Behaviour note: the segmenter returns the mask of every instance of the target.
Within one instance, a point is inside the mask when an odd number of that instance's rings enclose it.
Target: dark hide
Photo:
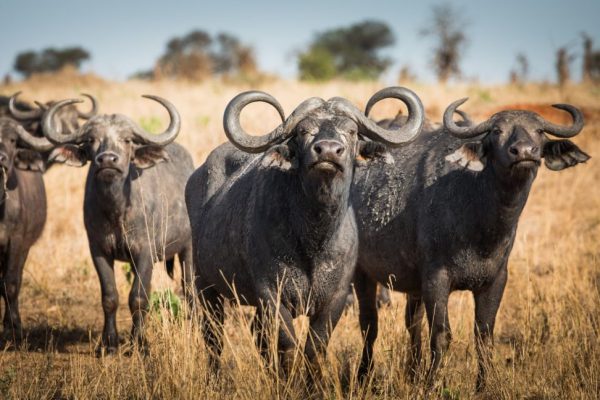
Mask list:
[[[478,387],[483,386],[487,349],[491,344],[495,319],[506,281],[508,260],[514,241],[518,222],[542,158],[551,169],[561,169],[586,161],[589,157],[569,140],[551,141],[539,128],[541,120],[530,112],[508,111],[494,115],[494,127],[488,134],[469,140],[456,139],[442,129],[424,133],[412,143],[402,148],[390,150],[394,163],[374,162],[366,169],[357,169],[351,199],[357,213],[360,243],[355,285],[360,308],[360,323],[366,339],[360,370],[362,376],[371,369],[373,344],[377,336],[376,284],[392,283],[394,290],[408,293],[405,324],[412,338],[408,371],[412,377],[418,370],[421,354],[421,321],[425,310],[429,322],[432,360],[429,378],[433,377],[442,355],[447,349],[451,338],[447,307],[449,293],[456,290],[470,290],[475,296],[475,332],[480,363]]]
[[[184,200],[184,186],[193,169],[192,156],[181,146],[173,142],[164,147],[139,143],[139,139],[133,134],[129,120],[119,115],[98,115],[90,119],[82,128],[85,133],[76,142],[57,146],[50,156],[50,161],[79,166],[90,163],[85,189],[84,210],[84,220],[93,261],[100,280],[105,321],[102,339],[102,348],[110,353],[115,351],[119,343],[116,324],[116,312],[119,303],[113,268],[115,261],[130,262],[135,276],[129,297],[129,305],[133,320],[132,335],[139,345],[144,345],[143,326],[148,307],[153,264],[160,261],[166,261],[168,272],[172,275],[173,259],[177,254],[182,267],[184,292],[188,300],[193,299],[191,239],[189,221]]]
[[[10,118],[0,117],[0,291],[5,301],[3,328],[3,338],[14,343],[18,343],[22,336],[22,328],[19,310],[19,292],[21,287],[23,271],[29,250],[41,235],[46,219],[46,197],[44,184],[42,176],[43,170],[43,164],[40,154],[31,150],[18,147],[18,136],[14,128],[18,123]]]

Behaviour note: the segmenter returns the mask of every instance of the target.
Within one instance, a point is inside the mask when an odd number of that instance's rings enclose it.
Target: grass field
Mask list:
[[[496,350],[489,388],[480,398],[516,398],[539,399],[574,398],[597,399],[600,393],[600,166],[600,87],[574,86],[560,90],[550,85],[530,85],[523,87],[433,86],[407,85],[421,96],[431,120],[439,121],[446,105],[458,98],[468,96],[472,99],[462,108],[480,121],[501,108],[518,106],[538,110],[554,122],[564,122],[562,114],[550,111],[549,104],[566,101],[585,109],[586,128],[574,141],[593,158],[588,163],[557,173],[541,168],[522,217],[509,266],[510,276],[496,324]],[[183,318],[175,321],[155,313],[147,325],[151,352],[146,356],[136,353],[100,359],[93,356],[103,324],[99,285],[90,257],[82,217],[83,187],[87,168],[56,166],[45,175],[48,198],[48,219],[43,237],[33,248],[26,265],[20,301],[23,324],[28,340],[21,350],[0,352],[0,398],[104,398],[208,398],[267,399],[276,397],[305,398],[304,391],[292,382],[281,381],[264,369],[247,326],[252,309],[233,309],[228,314],[223,368],[218,379],[207,379],[207,357],[197,326]],[[186,146],[199,166],[212,149],[226,140],[222,130],[222,113],[229,100],[249,85],[229,85],[214,81],[197,84],[166,82],[143,82],[109,83],[90,77],[73,79],[66,77],[52,81],[43,79],[0,87],[1,95],[23,90],[23,99],[47,100],[77,96],[82,91],[98,97],[101,113],[126,113],[144,126],[157,131],[165,127],[168,117],[159,105],[139,97],[145,93],[167,97],[177,106],[184,120],[178,142]],[[407,333],[404,327],[404,295],[395,293],[392,305],[381,312],[379,338],[376,345],[376,368],[372,380],[361,386],[354,379],[361,348],[357,309],[350,309],[342,318],[332,337],[323,383],[317,398],[414,398],[423,395],[422,388],[409,384],[404,377],[403,361],[407,351]],[[473,398],[476,362],[473,338],[473,299],[468,292],[452,294],[449,307],[454,339],[442,372],[442,398]],[[371,95],[383,85],[375,83],[348,83],[306,84],[293,81],[270,81],[254,87],[275,95],[288,113],[306,97],[346,97],[362,109]],[[270,130],[278,123],[276,112],[266,105],[250,105],[241,119],[248,130],[258,133]],[[121,303],[118,315],[118,329],[124,338],[132,323],[126,301],[129,288],[121,263],[115,267]],[[152,290],[161,291],[170,288],[180,293],[179,280],[170,281],[161,265],[156,265]],[[374,109],[375,119],[396,115],[399,103],[388,99]],[[305,327],[305,320],[298,320],[299,328]]]

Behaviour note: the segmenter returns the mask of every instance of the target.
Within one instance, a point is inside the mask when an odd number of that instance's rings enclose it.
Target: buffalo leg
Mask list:
[[[431,364],[429,369],[428,378],[429,384],[433,384],[437,370],[444,354],[448,349],[451,339],[451,333],[447,307],[448,300],[450,289],[450,284],[449,279],[445,270],[437,270],[432,276],[428,277],[424,280],[422,293],[430,329],[430,338]]]
[[[358,370],[359,378],[364,379],[371,370],[373,366],[373,348],[378,332],[377,288],[377,282],[371,279],[359,269],[357,265],[354,281],[355,288],[359,305],[359,318],[361,331],[365,341],[364,343],[360,365]]]
[[[195,284],[193,264],[193,255],[191,241],[190,241],[189,245],[183,250],[178,254],[178,256],[182,271],[182,286],[184,295],[189,308],[189,314],[193,313],[194,309],[194,304],[195,296],[194,292]]]
[[[200,301],[204,311],[204,316],[202,322],[202,331],[206,347],[209,349],[209,364],[214,373],[219,369],[219,361],[223,348],[223,337],[224,309],[224,298],[213,288],[207,288],[199,292]]]
[[[102,336],[102,345],[99,351],[104,349],[109,354],[116,352],[119,342],[116,323],[116,314],[118,306],[118,293],[116,285],[113,266],[114,262],[113,258],[108,256],[91,246],[92,259],[99,278],[101,287],[102,305],[104,313],[104,326]]]
[[[297,342],[293,325],[293,318],[289,310],[281,304],[279,307],[279,316],[280,322],[278,332],[278,340],[277,347],[279,358],[279,364],[286,376],[289,376],[293,365],[294,354]]]
[[[320,366],[318,365],[319,357],[325,358],[327,348],[331,335],[341,316],[345,306],[347,294],[346,290],[339,290],[334,297],[325,310],[311,317],[308,337],[305,347],[305,355],[314,373],[320,375]]]
[[[478,360],[478,374],[476,387],[478,391],[482,390],[485,386],[486,370],[491,359],[491,355],[493,348],[493,333],[497,312],[501,301],[507,278],[507,273],[506,268],[502,268],[499,274],[491,285],[474,293],[475,305],[475,337]]]
[[[3,324],[4,330],[4,337],[8,340],[12,340],[18,343],[22,338],[22,330],[18,298],[21,286],[24,264],[27,257],[28,251],[22,251],[11,246],[10,248],[2,282],[2,292],[5,302],[5,312]]]
[[[417,376],[422,356],[422,347],[421,343],[422,329],[422,322],[424,311],[423,302],[421,296],[408,294],[405,313],[405,324],[410,336],[410,345],[407,363],[407,373],[410,379],[414,381]]]
[[[129,296],[129,306],[133,321],[131,334],[132,340],[143,348],[146,344],[144,338],[144,326],[145,320],[148,310],[149,298],[153,268],[152,260],[149,255],[143,255],[133,260],[135,276]]]

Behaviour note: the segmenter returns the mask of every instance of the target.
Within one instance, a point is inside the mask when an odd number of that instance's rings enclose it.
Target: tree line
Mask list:
[[[390,68],[393,60],[383,52],[395,43],[395,36],[391,28],[383,21],[367,20],[352,25],[339,27],[317,33],[305,49],[297,53],[298,75],[301,80],[314,81],[324,81],[336,78],[355,80],[375,80]],[[203,30],[194,30],[182,36],[173,38],[167,42],[166,48],[153,67],[136,73],[131,77],[147,79],[184,79],[198,81],[214,76],[250,79],[263,75],[258,68],[253,48],[233,35],[223,32],[212,36]],[[420,35],[432,41],[430,65],[440,83],[463,78],[461,64],[468,41],[465,22],[461,13],[449,4],[433,6],[428,24],[421,29]],[[71,47],[63,49],[49,48],[38,51],[28,51],[17,54],[13,69],[26,78],[36,73],[53,72],[69,66],[79,69],[83,63],[90,60],[91,54],[81,47]],[[586,82],[600,82],[600,50],[594,50],[592,38],[582,33],[583,51],[583,63],[582,80]],[[562,85],[571,80],[570,66],[575,57],[565,45],[557,50],[555,67],[558,83]],[[526,54],[520,52],[516,57],[514,66],[509,72],[509,82],[519,84],[528,80],[529,64]],[[416,75],[405,65],[400,68],[399,80],[414,80]]]

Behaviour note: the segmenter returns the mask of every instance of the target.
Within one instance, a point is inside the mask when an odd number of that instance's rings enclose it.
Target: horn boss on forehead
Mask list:
[[[170,118],[170,123],[166,130],[162,133],[155,135],[146,131],[137,124],[128,118],[136,135],[145,142],[161,146],[164,146],[172,142],[178,135],[181,125],[181,119],[179,114],[174,105],[165,99],[157,96],[147,95],[143,95],[142,97],[148,98],[157,102],[164,106],[168,111]],[[60,101],[53,105],[48,111],[44,117],[42,124],[44,133],[51,142],[62,144],[75,141],[83,135],[83,129],[81,128],[71,134],[63,134],[55,129],[53,122],[54,115],[61,108],[73,104],[83,102],[79,99],[69,99]]]
[[[321,98],[310,98],[299,105],[286,120],[280,104],[274,97],[266,93],[258,91],[251,91],[242,93],[232,99],[226,108],[224,115],[224,130],[229,140],[237,147],[245,152],[256,153],[263,152],[271,146],[284,140],[291,135],[296,125],[309,114],[328,103],[334,111],[341,112],[356,121],[361,129],[361,133],[373,140],[379,141],[392,146],[398,146],[411,140],[419,133],[424,121],[424,108],[418,96],[413,92],[405,88],[397,87],[390,87],[377,92],[368,102],[366,115],[362,113],[348,100],[338,97],[330,99],[327,103]],[[282,124],[272,131],[262,136],[253,136],[246,133],[240,125],[240,115],[243,108],[254,102],[265,102],[276,108],[282,120]],[[379,126],[366,116],[374,104],[386,98],[395,98],[401,100],[407,105],[409,112],[407,123],[397,129],[386,129]]]
[[[317,98],[311,98],[301,103],[291,115],[286,119],[283,109],[278,101],[272,96],[266,93],[259,91],[249,91],[240,94],[233,98],[227,106],[224,113],[223,124],[226,135],[231,142],[241,150],[250,153],[259,153],[264,151],[273,145],[281,142],[290,136],[297,123],[312,111],[320,107],[324,104],[324,100]],[[255,102],[264,102],[273,106],[277,111],[282,121],[280,125],[272,131],[262,136],[254,136],[247,134],[241,126],[240,119],[241,111],[248,105]]]
[[[443,121],[446,129],[454,136],[461,138],[471,138],[482,134],[489,131],[493,126],[493,117],[475,126],[458,126],[453,119],[453,113],[459,112],[458,107],[467,101],[469,98],[462,98],[450,104],[444,113]],[[552,107],[566,111],[571,115],[573,122],[570,126],[560,126],[542,119],[542,124],[541,128],[547,133],[551,135],[563,138],[567,138],[575,136],[582,130],[584,123],[583,114],[579,109],[571,105],[565,104],[556,104]]]

